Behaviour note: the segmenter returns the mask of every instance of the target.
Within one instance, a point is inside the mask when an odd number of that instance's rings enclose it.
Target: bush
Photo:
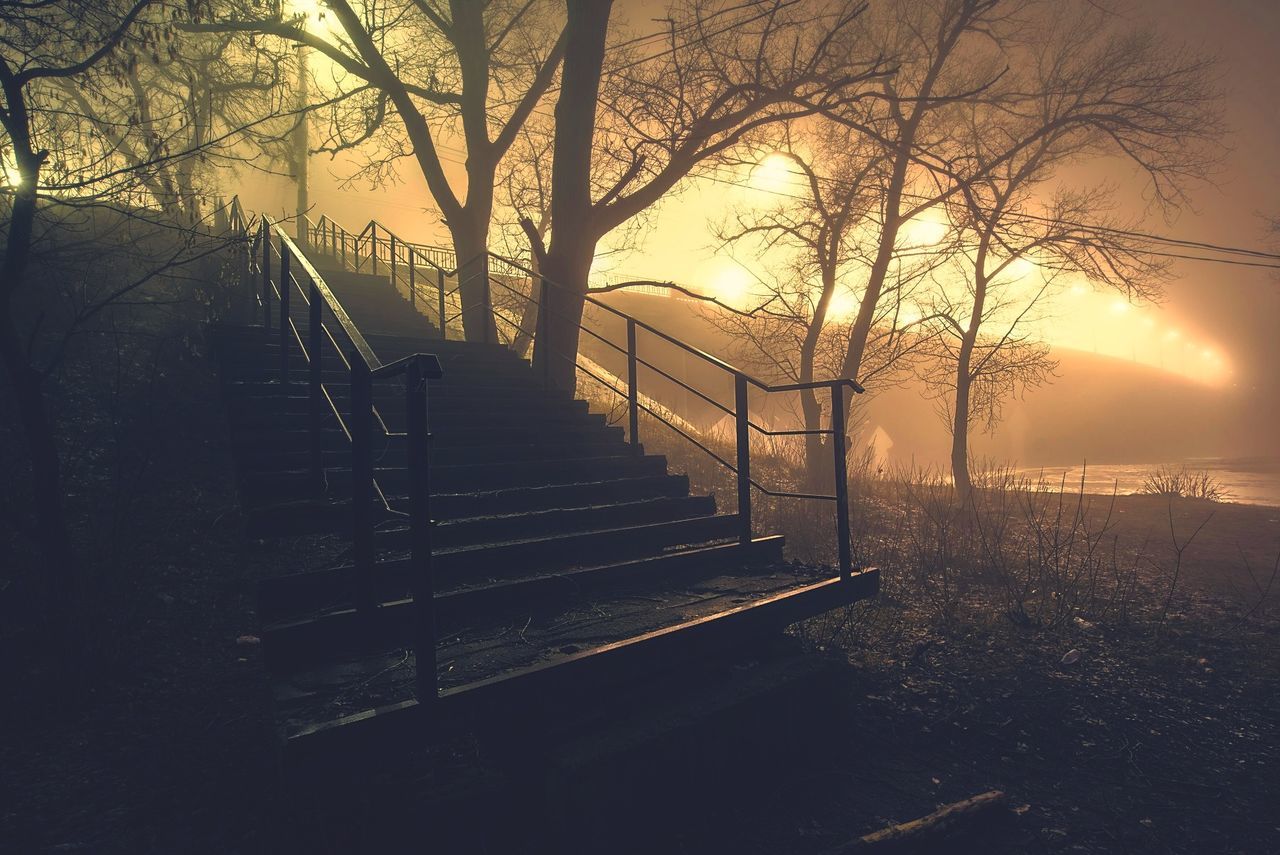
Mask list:
[[[1220,502],[1230,498],[1229,494],[1218,480],[1202,469],[1190,469],[1185,466],[1175,468],[1171,466],[1160,466],[1146,476],[1139,490],[1140,494],[1199,499]]]

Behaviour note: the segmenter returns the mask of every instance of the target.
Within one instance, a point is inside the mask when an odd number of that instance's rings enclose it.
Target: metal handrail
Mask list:
[[[832,501],[836,506],[837,547],[842,578],[852,578],[852,560],[848,514],[848,496],[844,401],[845,389],[852,388],[857,394],[866,390],[850,378],[787,384],[767,384],[734,366],[586,294],[572,292],[575,296],[624,320],[627,328],[628,391],[625,396],[628,401],[630,442],[638,449],[638,414],[642,410],[657,418],[736,476],[741,544],[749,543],[753,535],[751,520],[751,491],[753,487],[770,496],[807,500]],[[835,490],[833,495],[768,489],[751,477],[750,433],[753,429],[767,435],[831,435],[834,461]],[[640,363],[735,417],[736,429],[737,463],[733,465],[686,431],[679,428],[639,401],[637,369]],[[831,429],[771,431],[754,424],[749,418],[748,383],[767,393],[827,389],[831,396]],[[735,407],[731,410],[637,355],[637,329],[643,329],[733,376],[735,389]],[[527,274],[532,282],[542,282],[542,295],[537,302],[540,328],[547,310],[556,311],[546,298],[548,285],[565,290],[570,290],[513,260],[490,253],[491,257]],[[492,276],[489,281],[529,302],[534,300]],[[578,327],[620,351],[621,347],[589,329],[577,318]],[[623,393],[611,383],[605,383],[606,388],[622,397]],[[587,370],[574,359],[573,363],[578,370]],[[601,380],[594,372],[586,371],[593,378]]]
[[[738,483],[738,514],[741,521],[740,540],[746,544],[752,537],[750,504],[752,487],[770,496],[835,502],[837,509],[838,542],[842,575],[851,576],[844,424],[845,392],[864,393],[864,387],[852,378],[770,384],[740,368],[627,313],[540,274],[520,260],[485,251],[481,274],[485,277],[484,299],[487,315],[512,327],[509,343],[527,339],[547,341],[541,333],[546,314],[570,315],[555,308],[547,297],[551,287],[615,316],[626,324],[628,341],[626,349],[586,326],[581,317],[574,318],[579,330],[587,333],[628,358],[627,392],[585,367],[573,356],[545,351],[542,361],[544,377],[551,358],[563,359],[628,402],[629,441],[638,452],[638,413],[643,410],[658,419],[736,475]],[[752,431],[765,436],[831,436],[836,480],[834,495],[768,489],[750,476],[750,435]],[[442,336],[448,337],[448,324],[464,314],[449,315],[445,298],[463,289],[456,256],[454,269],[447,269],[428,256],[419,245],[404,241],[377,219],[370,220],[356,235],[324,216],[318,227],[321,236],[342,234],[343,259],[348,243],[352,247],[356,271],[362,270],[365,252],[376,274],[384,246],[392,280],[397,282],[399,251],[408,253],[410,302],[416,302],[414,270],[418,259],[436,272],[436,311]],[[734,417],[737,424],[737,463],[732,464],[641,401],[637,388],[640,365]],[[831,428],[772,431],[749,418],[748,385],[766,394],[824,390],[831,395]],[[732,377],[735,389],[732,408],[637,354],[637,332],[641,330],[699,359]],[[538,328],[530,332],[493,305],[492,286],[496,285],[538,310]],[[541,287],[541,295],[525,294],[493,274],[491,261],[530,279],[532,287]],[[449,275],[459,279],[455,288],[446,290],[445,280]],[[486,341],[490,327],[485,323]]]
[[[643,329],[733,375],[744,377],[750,384],[767,393],[827,388],[834,382],[840,383],[859,393],[865,392],[864,388],[853,378],[836,378],[828,380],[776,385],[767,383],[731,364],[694,346],[680,340],[645,322],[592,297],[589,293],[583,294],[533,271],[518,261],[490,252],[489,256],[513,267],[525,274],[576,296],[582,296],[585,301]]]
[[[261,264],[241,267],[250,287],[260,274],[264,330],[271,331],[271,296],[274,292],[279,306],[280,386],[283,394],[289,393],[291,339],[295,341],[308,366],[310,463],[314,481],[323,483],[322,409],[327,404],[351,445],[351,494],[353,565],[350,582],[357,612],[368,625],[378,605],[373,575],[376,562],[375,523],[370,500],[375,492],[388,512],[409,519],[416,638],[418,695],[421,703],[438,697],[435,651],[434,590],[431,575],[430,495],[426,398],[426,379],[441,377],[439,361],[433,355],[418,353],[386,363],[376,354],[316,268],[294,240],[265,214],[250,245],[252,256],[261,251]],[[375,417],[388,437],[406,437],[410,482],[408,514],[393,510],[374,473],[373,430]],[[407,424],[405,432],[391,432],[378,412],[373,399],[373,381],[404,375]],[[350,417],[345,419],[323,380],[321,352],[326,337],[351,374]],[[294,287],[304,297],[309,318],[308,341],[304,339],[289,310]],[[349,356],[344,354],[321,312],[326,306],[351,345]],[[235,198],[228,221],[247,239],[248,221]],[[277,279],[271,277],[272,252],[277,260]],[[307,289],[295,274],[295,267],[305,275]],[[272,243],[273,232],[278,240],[278,248]]]

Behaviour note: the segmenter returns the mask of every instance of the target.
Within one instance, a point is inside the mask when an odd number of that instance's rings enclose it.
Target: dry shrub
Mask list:
[[[1190,469],[1184,465],[1177,467],[1162,465],[1146,475],[1138,492],[1143,494],[1182,498],[1201,499],[1217,502],[1227,501],[1231,497],[1222,484],[1207,471],[1202,469]]]
[[[902,631],[908,612],[920,615],[930,627],[947,632],[960,622],[1001,618],[1024,626],[1054,629],[1139,620],[1160,624],[1162,603],[1177,587],[1177,567],[1168,568],[1151,559],[1147,542],[1124,538],[1116,524],[1116,497],[1086,494],[1083,473],[1078,484],[1026,477],[1009,468],[981,462],[973,468],[974,491],[962,499],[945,473],[927,467],[882,467],[869,450],[852,453],[848,462],[851,533],[855,565],[879,567],[882,593],[875,602],[841,610],[805,624],[800,633],[816,646],[866,644],[868,632],[883,636]],[[732,463],[736,461],[735,438],[716,430],[704,431],[682,424],[705,447],[705,451],[651,415],[641,413],[640,433],[646,452],[666,455],[671,472],[688,474],[693,490],[718,496],[720,512],[736,512],[736,476],[710,454]],[[753,523],[758,534],[784,533],[789,558],[808,564],[836,565],[834,506],[830,502],[779,497],[753,489]],[[795,438],[752,435],[752,480],[775,491],[813,492],[804,471],[803,448]],[[625,399],[599,382],[581,378],[578,393],[616,424],[626,424]],[[1183,478],[1179,483],[1201,497],[1211,497],[1212,479]]]

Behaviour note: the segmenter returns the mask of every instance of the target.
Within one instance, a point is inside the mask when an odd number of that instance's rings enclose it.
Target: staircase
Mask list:
[[[218,327],[216,345],[246,516],[256,536],[328,533],[354,540],[349,558],[332,566],[266,580],[260,590],[263,653],[273,681],[278,724],[289,756],[315,756],[347,746],[389,749],[407,737],[501,720],[513,711],[565,727],[617,689],[666,680],[706,664],[747,658],[790,624],[875,593],[876,570],[813,573],[783,564],[783,536],[753,536],[740,513],[724,513],[714,496],[693,494],[688,479],[569,393],[546,388],[530,363],[503,344],[459,341],[442,337],[445,276],[440,273],[438,299],[405,299],[402,270],[359,262],[377,259],[380,248],[328,241],[332,224],[313,233],[307,253],[263,217],[249,257],[241,260],[246,286],[246,322]],[[442,376],[426,381],[429,451],[403,376],[383,377],[388,368],[431,364],[421,353],[437,357]],[[371,403],[372,469],[361,469],[359,415]],[[377,361],[368,393],[352,382],[365,358]],[[428,499],[431,527],[421,524]]]

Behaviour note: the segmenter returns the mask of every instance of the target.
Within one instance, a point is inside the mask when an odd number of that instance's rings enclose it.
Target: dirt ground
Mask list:
[[[1239,544],[1264,585],[1280,538],[1280,509],[1183,503],[1175,505],[1175,530],[1215,513],[1184,558],[1187,571],[1163,626],[1078,623],[1051,632],[1004,620],[980,592],[968,592],[955,625],[942,632],[919,605],[886,597],[849,615],[837,653],[849,663],[835,699],[846,719],[817,763],[758,790],[758,796],[704,818],[670,840],[669,852],[818,853],[855,836],[989,789],[1004,789],[1016,811],[987,838],[949,843],[938,851],[1273,853],[1280,849],[1280,619],[1240,567]],[[253,590],[256,579],[333,556],[312,542],[258,543],[243,539],[212,377],[206,387],[191,390],[182,430],[172,432],[139,513],[149,521],[122,602],[80,702],[52,702],[34,687],[50,685],[16,635],[5,635],[8,695],[0,706],[0,852],[239,853],[291,851],[289,831],[281,825],[276,746],[266,684],[254,639]],[[1168,535],[1168,503],[1156,498],[1121,499],[1119,510],[1134,537]]]

